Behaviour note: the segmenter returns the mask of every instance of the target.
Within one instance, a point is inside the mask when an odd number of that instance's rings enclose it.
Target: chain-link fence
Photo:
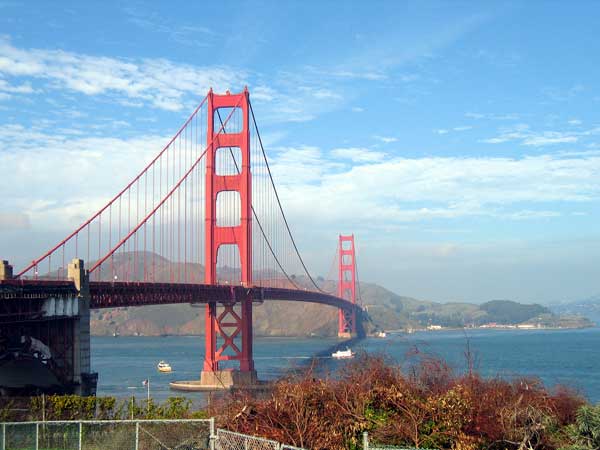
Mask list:
[[[401,446],[387,445],[371,443],[367,432],[363,432],[363,450],[434,450],[436,449],[421,448]]]
[[[210,450],[214,450],[211,437],[214,437],[214,419],[192,420],[125,420],[103,421],[61,421],[0,423],[0,450]]]
[[[305,450],[300,448],[291,446],[284,444],[280,444],[279,442],[263,438],[255,437],[226,430],[218,429],[216,434],[215,445],[215,450]]]
[[[0,423],[0,450],[304,450],[299,448],[279,443],[275,441],[220,429],[215,430],[214,419],[190,420],[129,420],[14,422]]]

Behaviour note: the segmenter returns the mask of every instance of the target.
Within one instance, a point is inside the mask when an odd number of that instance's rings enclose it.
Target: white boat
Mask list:
[[[386,338],[387,335],[386,334],[384,331],[380,331],[376,333],[376,337],[381,338]]]
[[[355,353],[352,352],[351,349],[347,348],[346,350],[339,350],[331,354],[332,358],[339,359],[349,359],[354,357]]]
[[[171,366],[167,363],[165,361],[161,361],[157,364],[157,368],[159,372],[171,372],[172,370]]]

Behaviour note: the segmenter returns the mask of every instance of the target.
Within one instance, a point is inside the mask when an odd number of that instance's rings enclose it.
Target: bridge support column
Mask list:
[[[13,278],[13,269],[12,265],[9,264],[9,261],[5,260],[0,260],[0,280],[8,280]]]
[[[246,88],[242,93],[219,95],[209,92],[207,115],[206,193],[205,200],[206,221],[205,234],[206,249],[205,260],[205,283],[210,284],[218,284],[217,269],[217,260],[220,247],[224,245],[238,246],[241,272],[240,279],[242,286],[250,287],[252,283],[252,225],[249,114],[249,94]],[[253,360],[252,346],[252,299],[249,294],[241,298],[236,298],[236,290],[232,287],[230,300],[221,303],[213,302],[206,305],[205,356],[200,383],[203,388],[227,388],[239,385],[256,385],[257,378]],[[216,221],[219,214],[217,207],[217,197],[224,192],[238,192],[240,201],[240,218],[238,226],[219,226]],[[216,166],[216,155],[219,150],[230,152],[232,148],[239,148],[241,160],[236,174],[218,174]],[[216,115],[220,108],[233,108],[238,110],[242,119],[241,130],[234,130],[227,133],[221,130],[221,123]],[[223,361],[238,361],[239,368],[222,369],[219,364]]]
[[[68,264],[67,273],[67,277],[73,281],[78,292],[78,316],[74,325],[73,336],[73,380],[76,385],[75,393],[81,395],[95,395],[97,382],[97,374],[91,372],[90,337],[90,304],[89,275],[85,269],[83,260],[75,258]]]
[[[340,235],[338,249],[339,268],[338,279],[338,296],[350,301],[354,304],[356,303],[356,266],[354,236],[352,235],[346,236]],[[356,322],[356,310],[340,309],[338,315],[338,338],[351,338],[356,337],[357,333]]]

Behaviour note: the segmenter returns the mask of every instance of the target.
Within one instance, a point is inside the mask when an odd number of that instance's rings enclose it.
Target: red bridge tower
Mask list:
[[[354,305],[356,302],[356,265],[354,235],[345,236],[340,234],[339,239],[339,258],[338,297],[351,301]],[[339,309],[338,322],[338,337],[343,338],[348,338],[355,337],[357,333],[356,324],[356,310],[354,309]]]
[[[246,88],[241,94],[214,95],[211,90],[208,95],[208,111],[206,168],[205,227],[205,284],[217,285],[217,259],[220,247],[224,245],[234,245],[238,247],[241,270],[241,284],[248,287],[252,286],[252,226],[249,117],[249,93]],[[205,321],[205,357],[201,379],[201,385],[209,387],[228,387],[234,384],[254,384],[256,380],[252,351],[252,299],[250,295],[246,295],[241,298],[235,298],[234,292],[241,292],[232,288],[230,301],[221,302],[222,311],[217,311],[217,301],[206,304]],[[240,199],[240,220],[238,226],[217,226],[217,196],[224,192],[238,192]],[[218,175],[216,167],[216,156],[219,149],[239,147],[241,155],[241,167],[236,175]],[[242,119],[241,131],[230,133],[220,132],[221,122],[215,123],[215,116],[219,108],[239,108]],[[239,360],[239,369],[220,370],[219,361]],[[235,341],[236,337],[240,337],[240,348]]]

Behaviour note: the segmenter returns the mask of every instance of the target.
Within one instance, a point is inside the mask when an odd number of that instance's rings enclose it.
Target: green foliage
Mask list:
[[[516,324],[524,322],[528,320],[544,314],[550,314],[550,310],[547,308],[537,304],[523,304],[507,300],[494,300],[480,305],[480,308],[487,313],[487,317],[484,319],[490,322],[495,322],[503,324]]]
[[[567,433],[573,441],[572,445],[560,448],[560,450],[595,450],[600,449],[600,405],[593,406],[589,405],[583,405],[577,412],[575,424],[570,424],[567,428]]]
[[[47,396],[31,397],[28,402],[28,413],[26,417],[17,418],[10,412],[15,410],[10,402],[0,409],[0,421],[17,420],[95,420],[128,419],[174,419],[197,418],[209,418],[205,410],[191,411],[191,401],[181,397],[169,397],[164,403],[156,402],[152,399],[139,402],[135,397],[119,400],[114,397],[82,397],[75,395],[53,395]]]

